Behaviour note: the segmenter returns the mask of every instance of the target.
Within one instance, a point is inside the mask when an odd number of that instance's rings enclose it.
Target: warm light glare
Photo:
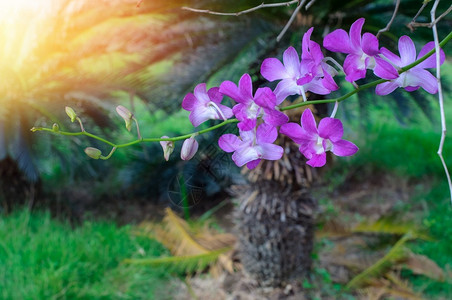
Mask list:
[[[44,6],[48,6],[50,2],[51,1],[41,0],[0,0],[0,10],[2,10],[2,14],[6,12],[8,12],[8,10],[35,10],[44,5]]]

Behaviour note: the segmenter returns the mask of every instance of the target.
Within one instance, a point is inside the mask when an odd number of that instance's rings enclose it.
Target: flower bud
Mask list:
[[[129,131],[131,130],[132,122],[133,115],[128,109],[121,105],[120,105],[116,107],[116,112],[124,119],[127,130]]]
[[[160,141],[160,145],[161,145],[163,149],[164,155],[165,160],[168,161],[170,156],[174,150],[174,142],[172,141]],[[168,138],[168,136],[163,136],[160,138]]]
[[[198,143],[195,139],[193,135],[192,137],[184,141],[181,151],[181,159],[184,160],[190,160],[196,153],[198,149]]]
[[[67,106],[66,105],[65,110],[66,114],[70,117],[72,123],[73,122],[76,120],[77,116],[77,115],[73,109],[71,107]]]
[[[100,158],[102,153],[101,152],[99,149],[92,147],[88,147],[85,149],[85,153],[90,157],[94,159],[98,159]]]
[[[60,129],[58,124],[56,123],[54,123],[52,127],[52,130],[55,132],[59,132]]]

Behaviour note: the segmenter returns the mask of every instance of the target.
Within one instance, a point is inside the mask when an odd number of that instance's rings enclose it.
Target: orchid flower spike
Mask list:
[[[331,151],[338,156],[350,156],[354,154],[358,151],[358,147],[351,142],[342,139],[343,133],[343,126],[340,120],[327,117],[322,119],[317,127],[315,119],[310,109],[306,109],[303,113],[301,119],[301,126],[295,123],[288,123],[281,126],[280,132],[290,138],[296,143],[300,145],[299,150],[308,160],[307,164],[313,167],[323,167],[326,163],[326,152]]]
[[[365,33],[361,36],[362,27],[365,21],[365,18],[360,18],[353,23],[348,34],[342,29],[337,29],[325,36],[323,43],[323,46],[327,49],[333,52],[339,52],[348,54],[344,62],[344,71],[346,75],[346,81],[353,82],[359,79],[365,78],[366,74],[366,69],[372,69],[375,75],[384,79],[394,79],[398,77],[398,72],[392,65],[380,57],[379,43],[377,37],[370,33]]]
[[[220,104],[224,96],[219,92],[219,88],[217,86],[206,91],[206,83],[201,83],[196,86],[194,90],[194,94],[188,93],[183,100],[182,105],[183,109],[191,112],[189,118],[194,127],[198,126],[209,119],[215,119],[226,120],[233,116],[232,109],[224,105]]]
[[[424,68],[436,68],[436,58],[434,54],[421,63],[405,72],[401,73],[397,79],[382,83],[376,86],[376,95],[386,95],[394,91],[396,88],[401,87],[410,92],[416,90],[421,87],[429,93],[434,94],[438,92],[438,85],[437,78]],[[435,47],[434,42],[429,42],[422,48],[417,57],[414,42],[407,36],[403,36],[399,38],[398,46],[400,57],[383,47],[380,52],[397,67],[401,68],[410,64],[424,56],[424,55]],[[444,63],[445,59],[445,53],[441,48],[440,53],[440,64]]]
[[[161,144],[164,153],[164,157],[166,161],[168,161],[170,156],[174,150],[174,142],[172,141],[160,141],[160,146]],[[170,138],[167,136],[163,136],[160,138]]]
[[[253,95],[252,81],[249,74],[244,74],[239,81],[238,87],[235,83],[228,81],[223,82],[220,86],[220,92],[238,102],[233,108],[233,112],[239,121],[238,128],[245,131],[255,129],[257,122],[257,118],[262,117],[265,123],[274,126],[279,126],[288,122],[288,117],[283,113],[277,110],[276,109],[276,97],[269,87],[258,88],[254,96]]]
[[[252,169],[256,167],[262,159],[271,160],[277,160],[281,158],[284,151],[282,147],[273,144],[277,138],[278,134],[277,130],[274,126],[263,123],[256,129],[249,131],[240,131],[240,138],[232,134],[226,134],[220,137],[218,143],[221,149],[227,152],[233,152],[232,159],[237,166],[241,167],[246,164],[249,169]]]
[[[195,139],[195,135],[192,135],[190,138],[185,140],[182,147],[181,152],[181,159],[184,160],[188,160],[192,159],[198,150],[199,145],[197,141]]]

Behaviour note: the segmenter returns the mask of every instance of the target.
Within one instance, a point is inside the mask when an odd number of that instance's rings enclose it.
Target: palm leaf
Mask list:
[[[389,251],[385,256],[359,274],[354,277],[346,286],[347,289],[350,289],[358,287],[364,284],[373,278],[377,277],[381,275],[390,267],[395,263],[407,257],[408,250],[404,244],[408,241],[414,238],[414,236],[408,233],[403,236]]]
[[[154,267],[162,267],[171,273],[184,274],[202,271],[216,263],[220,256],[221,255],[231,250],[230,248],[218,249],[220,250],[210,251],[202,254],[192,255],[185,255],[166,257],[146,259],[127,259],[123,261],[123,263]]]

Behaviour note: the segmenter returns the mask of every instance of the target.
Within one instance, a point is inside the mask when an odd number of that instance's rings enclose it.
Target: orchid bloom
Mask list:
[[[416,90],[421,87],[429,93],[434,94],[438,92],[438,83],[436,77],[426,70],[424,68],[436,68],[436,58],[434,54],[424,61],[407,71],[400,74],[400,75],[397,79],[382,83],[376,86],[376,94],[381,95],[386,95],[394,91],[396,88],[401,87],[410,92]],[[433,42],[427,43],[421,50],[416,59],[416,50],[413,41],[407,36],[402,36],[399,40],[398,46],[400,57],[383,47],[381,50],[382,54],[396,66],[400,68],[408,65],[419,59],[435,47]],[[441,48],[440,55],[440,63],[442,64],[445,60],[445,53]]]
[[[326,152],[331,151],[338,156],[350,156],[354,154],[358,151],[358,147],[351,142],[342,139],[343,133],[343,126],[340,120],[327,117],[322,119],[317,127],[314,117],[310,109],[306,109],[303,113],[301,119],[301,126],[295,123],[288,123],[281,126],[280,132],[290,138],[296,143],[300,145],[299,150],[308,160],[307,164],[313,167],[323,167],[326,163]]]
[[[344,62],[344,71],[346,75],[346,79],[349,83],[366,77],[366,69],[372,69],[375,75],[384,79],[394,79],[398,77],[398,72],[392,65],[380,57],[379,43],[377,37],[370,33],[364,33],[362,37],[361,36],[362,27],[365,21],[365,18],[360,18],[352,24],[348,35],[343,29],[337,29],[325,36],[323,43],[323,46],[327,49],[333,52],[339,52],[348,54]]]
[[[275,90],[278,106],[288,95],[302,95],[306,101],[305,92],[310,91],[318,94],[325,95],[338,88],[332,79],[335,70],[322,61],[324,57],[318,44],[310,40],[310,36],[314,28],[310,28],[303,37],[302,46],[302,58],[301,62],[297,52],[294,47],[290,47],[283,53],[283,63],[275,58],[268,58],[263,61],[261,68],[261,73],[264,78],[270,81],[281,80],[278,84]]]
[[[225,120],[233,116],[232,109],[224,105],[220,104],[223,97],[221,93],[219,93],[219,88],[217,87],[212,88],[206,91],[206,83],[201,83],[196,86],[194,90],[194,94],[188,93],[184,98],[182,104],[183,109],[191,112],[189,118],[194,127],[198,126],[204,122],[210,119],[220,119]]]
[[[220,137],[218,143],[221,149],[227,152],[234,152],[232,158],[236,165],[240,167],[246,164],[249,169],[252,169],[256,167],[262,159],[271,160],[277,160],[281,158],[284,152],[282,147],[277,145],[273,144],[278,135],[277,129],[271,125],[265,123],[258,126],[257,130],[247,131],[240,131],[240,138],[232,134],[226,134]]]
[[[251,78],[249,74],[244,74],[239,81],[239,86],[230,81],[223,82],[220,86],[220,92],[239,103],[233,107],[233,113],[240,122],[238,124],[239,129],[245,131],[254,129],[256,126],[258,117],[262,117],[265,123],[274,126],[279,126],[288,122],[288,117],[283,113],[275,109],[276,103],[276,97],[269,87],[258,88],[253,98],[252,83]]]

